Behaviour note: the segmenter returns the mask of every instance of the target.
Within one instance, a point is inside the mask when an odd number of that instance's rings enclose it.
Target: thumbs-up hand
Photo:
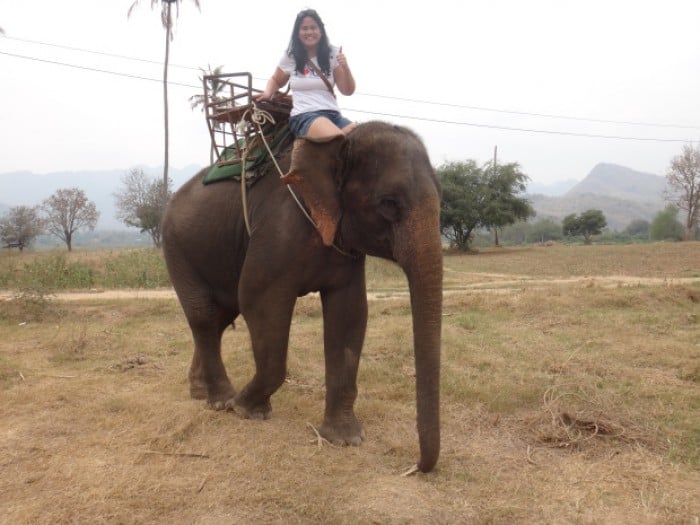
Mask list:
[[[343,67],[344,69],[348,69],[347,59],[346,58],[342,51],[343,47],[341,45],[338,51],[337,58],[337,59],[339,66]]]

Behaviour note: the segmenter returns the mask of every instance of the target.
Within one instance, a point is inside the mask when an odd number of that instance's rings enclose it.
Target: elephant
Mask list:
[[[396,261],[407,276],[412,312],[416,389],[417,425],[420,453],[417,468],[424,473],[433,470],[440,452],[440,368],[442,297],[442,247],[439,225],[441,189],[423,142],[412,130],[385,122],[372,121],[359,124],[350,134],[319,141],[298,139],[279,158],[280,173],[295,168],[283,177],[268,173],[245,192],[245,207],[240,182],[226,181],[203,185],[204,168],[172,195],[162,222],[162,246],[170,278],[193,335],[194,351],[189,371],[190,395],[196,399],[206,399],[213,409],[234,411],[245,418],[268,419],[271,413],[270,397],[284,383],[291,321],[297,297],[319,291],[322,308],[325,370],[325,411],[319,434],[334,444],[359,445],[365,438],[364,428],[354,413],[359,362],[367,325],[368,305],[365,277],[365,259],[367,255]],[[234,390],[221,359],[222,332],[241,314],[249,330],[255,365],[255,375],[241,391]]]

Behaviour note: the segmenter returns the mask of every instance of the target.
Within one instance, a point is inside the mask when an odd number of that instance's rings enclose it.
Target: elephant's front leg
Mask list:
[[[326,376],[326,403],[323,423],[319,431],[322,436],[334,444],[347,445],[359,445],[365,437],[364,429],[354,413],[354,405],[357,395],[357,378],[360,356],[365,334],[367,321],[367,301],[364,280],[364,272],[352,285],[342,289],[322,293],[324,324],[324,345]]]
[[[286,375],[286,363],[290,325],[296,297],[294,293],[287,294],[272,290],[266,293],[259,293],[241,300],[241,311],[246,321],[251,338],[256,370],[254,377],[237,396],[232,408],[243,417],[253,419],[269,419],[271,412],[270,396],[284,383]]]

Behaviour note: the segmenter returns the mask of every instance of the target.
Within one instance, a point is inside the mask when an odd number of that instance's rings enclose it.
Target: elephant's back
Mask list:
[[[196,174],[173,194],[166,209],[162,224],[162,235],[164,256],[169,267],[188,268],[193,272],[203,277],[210,272],[216,273],[222,270],[218,266],[226,264],[230,273],[236,264],[235,260],[243,258],[246,247],[246,237],[242,234],[244,226],[239,212],[240,202],[240,191],[234,181],[223,181],[207,185],[201,182],[208,167]]]
[[[173,194],[164,214],[163,225],[163,237],[173,236],[173,230],[181,230],[192,231],[218,223],[230,223],[232,203],[236,200],[238,189],[234,181],[223,181],[206,185],[202,181],[209,167],[196,174]]]
[[[232,260],[243,261],[249,238],[245,224],[241,186],[240,182],[233,180],[225,180],[205,185],[202,180],[209,168],[205,168],[195,175],[173,194],[165,212],[162,227],[163,245],[166,258],[198,260],[196,264],[201,265],[206,260],[208,265],[224,260],[230,265]],[[249,216],[262,206],[277,209],[278,205],[271,204],[280,200],[286,191],[279,178],[268,172],[251,187],[247,189],[246,200]]]

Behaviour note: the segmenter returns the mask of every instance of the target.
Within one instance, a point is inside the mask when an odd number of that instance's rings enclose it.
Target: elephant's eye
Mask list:
[[[398,202],[395,198],[388,196],[380,198],[378,206],[378,211],[380,215],[389,221],[393,223],[398,222],[401,217],[401,211],[400,206]]]

